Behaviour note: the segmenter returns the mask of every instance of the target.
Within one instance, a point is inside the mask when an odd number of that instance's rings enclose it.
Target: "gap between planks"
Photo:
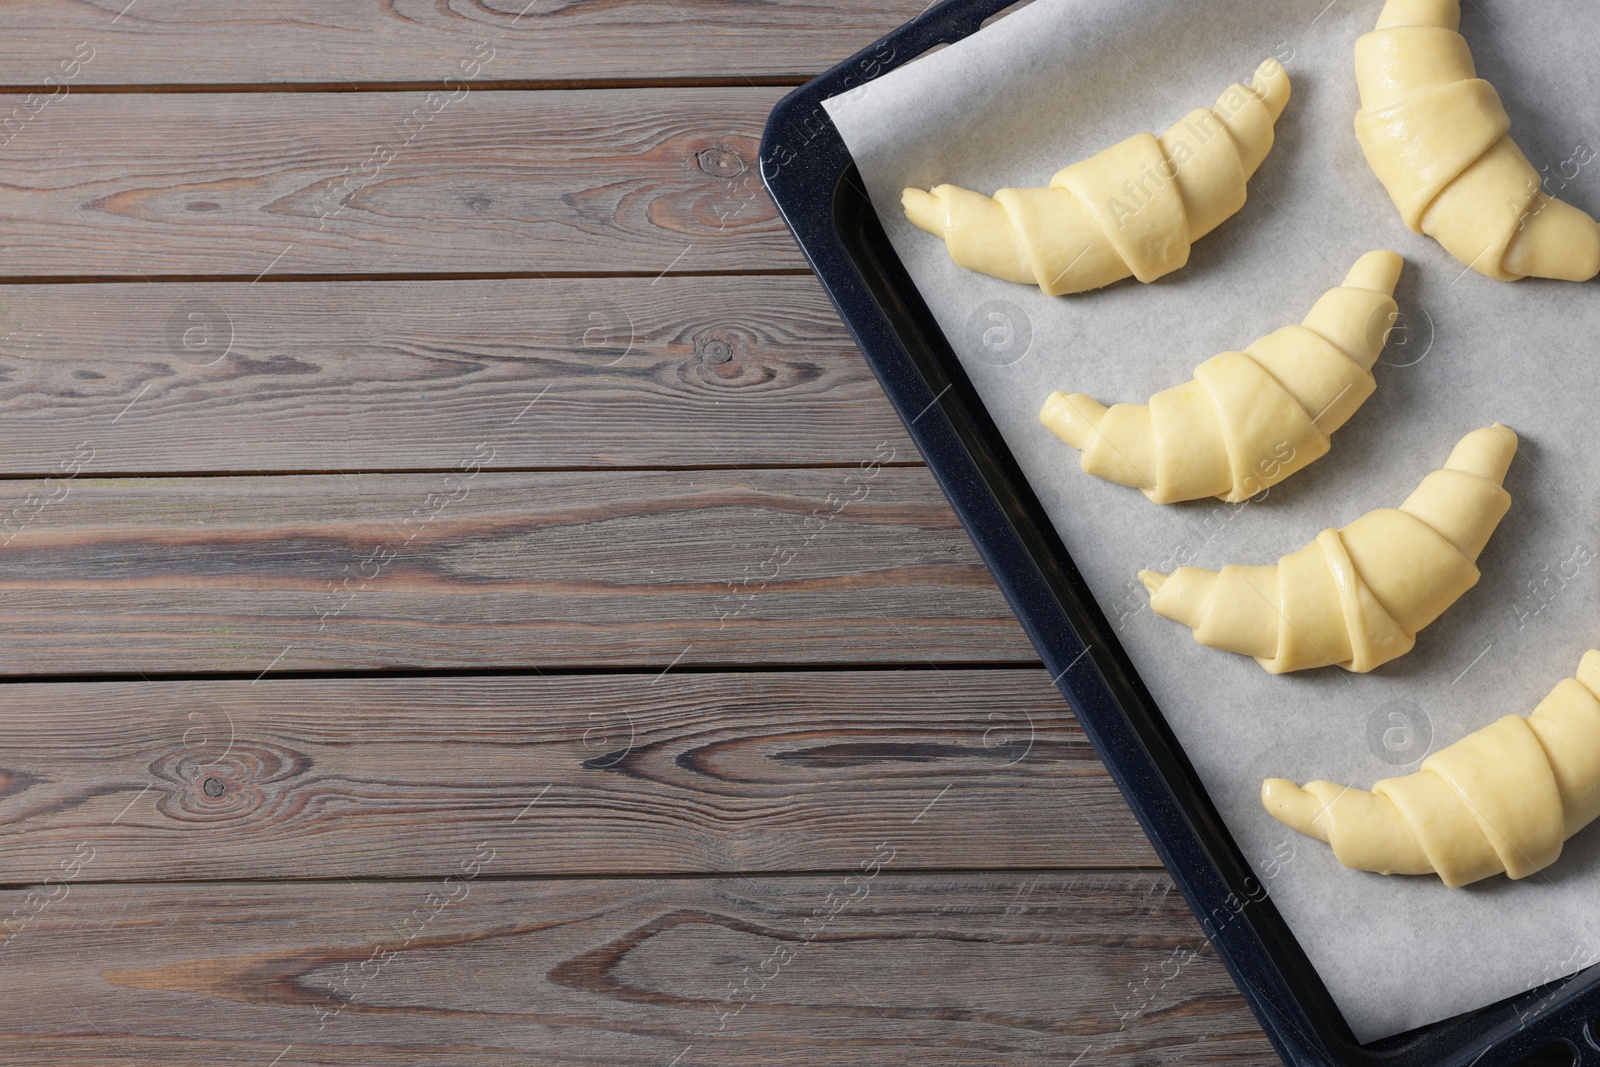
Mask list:
[[[667,473],[815,471],[854,470],[859,464],[847,461],[822,461],[799,464],[771,463],[735,463],[730,460],[719,463],[693,464],[571,464],[496,466],[484,468],[498,474],[533,474]],[[99,481],[150,479],[199,479],[245,477],[403,476],[456,473],[455,466],[425,466],[402,468],[349,466],[339,468],[203,470],[188,471],[163,469],[115,471],[85,475]],[[53,471],[0,472],[0,483],[32,481],[56,476]],[[910,469],[923,468],[927,465],[918,459],[878,462],[880,468]]]
[[[526,885],[596,882],[690,883],[745,880],[795,881],[846,877],[860,873],[857,868],[845,866],[790,870],[746,869],[662,873],[649,871],[612,873],[562,872],[484,877],[481,884]],[[408,876],[357,876],[200,879],[193,878],[117,879],[74,878],[71,885],[110,887],[121,890],[191,886],[223,892],[231,887],[238,888],[351,885],[373,887],[437,884],[440,874]],[[893,873],[906,879],[921,880],[992,874],[1021,878],[1075,876],[1143,878],[1155,884],[1170,879],[1167,870],[1158,862],[1147,865],[1115,866],[1072,865],[1068,866],[1013,866],[909,867],[893,868]],[[2,882],[0,892],[18,892],[36,888],[44,883]]]
[[[425,80],[349,82],[341,81],[291,83],[277,82],[239,82],[142,84],[136,83],[75,85],[70,90],[73,95],[247,94],[424,92],[438,90],[451,76]],[[477,79],[471,82],[474,91],[528,91],[637,90],[696,88],[799,87],[812,79],[806,75],[755,75],[751,76],[571,79]],[[27,83],[0,85],[0,94],[52,93],[54,87]]]
[[[266,275],[236,274],[178,274],[0,275],[0,285],[18,286],[121,284],[242,284],[386,282],[536,281],[572,281],[626,279],[657,279],[812,277],[814,272],[808,268],[744,268],[728,269],[649,271],[574,271],[420,272],[270,273]]]
[[[483,677],[500,678],[529,678],[633,676],[660,675],[661,664],[605,666],[418,668],[331,670],[274,670],[270,681],[309,680],[341,681],[449,678],[464,680]],[[837,673],[987,671],[1037,671],[1043,668],[1042,661],[962,661],[940,665],[924,660],[887,660],[879,661],[841,662],[751,663],[746,662],[669,664],[675,675],[833,674]],[[153,671],[140,673],[112,672],[0,676],[0,692],[9,686],[33,684],[107,684],[124,683],[253,682],[260,678],[260,671],[176,672]]]

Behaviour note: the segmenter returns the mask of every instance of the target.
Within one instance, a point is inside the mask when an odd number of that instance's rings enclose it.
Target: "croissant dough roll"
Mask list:
[[[1376,389],[1371,371],[1398,313],[1392,296],[1403,262],[1392,252],[1378,251],[1362,256],[1339,287],[1325,293],[1300,325],[1279,329],[1238,352],[1226,352],[1200,364],[1192,381],[1154,395],[1148,405],[1118,404],[1109,409],[1087,395],[1054,393],[1046,400],[1039,419],[1062,440],[1083,452],[1080,465],[1088,474],[1141,489],[1156,504],[1216,496],[1232,502],[1245,500],[1312,463],[1330,450],[1329,438]]]
[[[1289,81],[1280,63],[1269,58],[1256,70],[1250,87],[1231,85],[1212,109],[1196,109],[1160,137],[1145,132],[1056,173],[1045,188],[1001,189],[992,198],[949,184],[903,191],[903,205],[909,221],[946,241],[951,258],[962,267],[1012,281],[1039,285],[1047,295],[1061,295],[1092,290],[1131,276],[1148,283],[1186,264],[1191,244],[1240,210],[1246,199],[1246,183],[1272,148],[1275,124],[1289,98]]]
[[[1184,566],[1169,576],[1146,570],[1138,575],[1150,592],[1153,611],[1189,626],[1200,644],[1255,657],[1268,672],[1276,674],[1334,664],[1354,672],[1367,672],[1410,651],[1417,635],[1478,581],[1477,558],[1511,503],[1501,484],[1517,448],[1516,434],[1499,423],[1470,433],[1456,445],[1443,469],[1432,472],[1398,509],[1376,509],[1339,530],[1324,530],[1312,543],[1269,566],[1225,566],[1221,572]]]
[[[1600,271],[1600,228],[1588,214],[1543,192],[1540,176],[1509,135],[1510,120],[1493,85],[1477,77],[1470,49],[1459,32],[1460,0],[1388,0],[1374,32],[1361,36],[1356,45],[1355,64],[1362,105],[1354,126],[1369,163],[1413,232],[1431,235],[1461,262],[1491,278],[1509,282],[1529,275],[1584,282]]]
[[[1378,782],[1370,792],[1319,780],[1300,787],[1285,779],[1269,779],[1263,783],[1262,800],[1268,812],[1291,828],[1331,844],[1337,859],[1347,867],[1385,874],[1438,874],[1452,888],[1502,873],[1515,880],[1547,867],[1558,858],[1564,842],[1600,815],[1600,650],[1585,653],[1575,676],[1558,683],[1527,719],[1512,714],[1427,757],[1417,773]]]

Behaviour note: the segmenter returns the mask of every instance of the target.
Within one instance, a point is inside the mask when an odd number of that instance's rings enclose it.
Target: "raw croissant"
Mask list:
[[[1502,872],[1516,880],[1549,866],[1558,858],[1564,841],[1600,815],[1600,650],[1585,653],[1575,677],[1561,681],[1527,719],[1511,714],[1426,758],[1417,773],[1378,782],[1370,792],[1319,780],[1300,787],[1285,779],[1270,779],[1263,783],[1262,802],[1270,814],[1295,830],[1330,843],[1339,862],[1348,867],[1385,874],[1438,874],[1447,886],[1458,887]]]
[[[1399,509],[1377,509],[1338,530],[1324,530],[1312,543],[1269,566],[1227,566],[1220,572],[1183,566],[1169,577],[1146,570],[1138,575],[1152,595],[1151,606],[1159,614],[1190,626],[1199,644],[1253,656],[1271,674],[1335,664],[1354,672],[1367,672],[1410,651],[1417,635],[1479,580],[1475,561],[1511,503],[1501,484],[1516,450],[1516,434],[1499,423],[1470,433],[1457,444],[1443,469],[1431,472]]]
[[[1477,77],[1469,47],[1459,32],[1460,0],[1388,0],[1374,31],[1359,38],[1354,58],[1362,105],[1354,124],[1367,159],[1413,232],[1431,235],[1460,261],[1490,278],[1508,281],[1531,275],[1584,282],[1600,271],[1600,228],[1588,214],[1543,192],[1540,176],[1509,135],[1510,121],[1493,86]]]
[[[1310,464],[1329,450],[1329,435],[1343,425],[1376,388],[1371,371],[1398,311],[1392,296],[1403,262],[1391,251],[1365,254],[1350,271],[1341,286],[1323,295],[1301,325],[1285,327],[1253,343],[1242,352],[1226,352],[1200,364],[1191,382],[1156,394],[1147,405],[1118,404],[1109,409],[1084,394],[1051,393],[1039,419],[1066,443],[1082,451],[1081,468],[1089,474],[1142,489],[1150,500],[1162,504],[1216,495],[1231,502],[1243,501]]]
[[[992,198],[952,185],[903,190],[903,205],[910,222],[945,240],[952,259],[962,267],[1012,281],[1038,285],[1050,296],[1088,291],[1131,276],[1148,283],[1186,264],[1191,244],[1237,212],[1246,201],[1246,183],[1272,148],[1275,123],[1289,99],[1289,81],[1280,63],[1269,58],[1255,71],[1250,89],[1236,83],[1223,93],[1214,109],[1197,109],[1160,137],[1142,133],[1056,173],[1046,188],[1002,189]]]

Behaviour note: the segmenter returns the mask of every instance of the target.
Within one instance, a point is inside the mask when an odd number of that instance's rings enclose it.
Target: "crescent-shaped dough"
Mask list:
[[[1268,812],[1291,828],[1331,844],[1338,861],[1348,867],[1384,874],[1436,874],[1453,888],[1504,872],[1515,880],[1547,867],[1558,858],[1564,842],[1600,815],[1600,650],[1584,654],[1575,677],[1560,681],[1528,717],[1509,715],[1426,758],[1417,773],[1379,781],[1370,792],[1319,780],[1300,787],[1285,779],[1269,779],[1263,783],[1262,800]]]
[[[993,198],[952,185],[903,191],[903,205],[910,222],[945,240],[952,259],[962,267],[1012,281],[1039,285],[1049,296],[1089,291],[1131,276],[1148,283],[1186,264],[1191,244],[1237,212],[1246,201],[1246,184],[1274,144],[1274,125],[1290,96],[1289,80],[1280,63],[1269,58],[1255,71],[1251,87],[1231,85],[1212,109],[1196,109],[1160,137],[1145,132],[1056,173],[1045,188],[1001,189]]]
[[[1430,234],[1458,260],[1492,279],[1509,281],[1528,276],[1584,281],[1600,273],[1600,229],[1590,215],[1544,192],[1540,175],[1509,136],[1510,120],[1493,85],[1477,77],[1469,45],[1459,33],[1460,0],[1388,0],[1374,32],[1362,36],[1356,44],[1355,63],[1362,106],[1355,119],[1356,133],[1371,166],[1413,232]]]
[[[1511,503],[1501,484],[1518,445],[1515,433],[1498,424],[1471,432],[1456,445],[1443,469],[1432,472],[1398,509],[1375,509],[1339,530],[1324,530],[1312,543],[1269,566],[1225,566],[1221,572],[1183,566],[1169,577],[1147,570],[1138,575],[1151,593],[1151,607],[1159,614],[1190,626],[1199,644],[1255,657],[1266,670],[1274,674],[1334,664],[1354,672],[1367,672],[1411,650],[1417,635],[1478,581],[1477,558]]]
[[[1225,352],[1200,364],[1192,381],[1156,394],[1147,405],[1117,404],[1109,409],[1084,394],[1051,393],[1039,419],[1066,443],[1082,451],[1081,468],[1091,475],[1142,489],[1150,500],[1162,504],[1216,495],[1232,503],[1248,499],[1320,458],[1330,449],[1329,435],[1343,425],[1376,388],[1371,371],[1398,313],[1392,296],[1403,262],[1393,252],[1379,251],[1362,256],[1339,287],[1325,293],[1300,325],[1284,327],[1238,352]]]

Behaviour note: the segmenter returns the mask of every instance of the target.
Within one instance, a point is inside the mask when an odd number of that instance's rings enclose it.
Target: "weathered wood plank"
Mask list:
[[[0,156],[0,277],[107,275],[131,277],[427,273],[743,271],[804,267],[804,262],[762,188],[754,161],[764,120],[783,89],[750,88],[512,92],[475,90],[465,83],[450,93],[71,95],[11,123]],[[22,106],[23,98],[0,96],[0,116]]]
[[[7,1005],[8,1063],[238,1064],[282,1064],[662,1065],[985,1065],[1275,1062],[1272,1052],[1184,904],[1161,872],[1074,874],[1027,872],[916,876],[896,871],[915,851],[892,837],[858,857],[853,875],[797,878],[518,882],[494,881],[499,856],[494,836],[453,858],[461,868],[453,882],[112,886],[62,883],[44,890],[0,892],[0,914],[17,914],[0,983]]]
[[[422,667],[595,667],[750,664],[1037,662],[1035,654],[926,469],[876,466],[892,448],[847,469],[684,472],[504,473],[476,470],[487,444],[462,456],[455,474],[124,479],[59,478],[0,504],[1,671],[10,675],[70,672],[240,671]],[[313,442],[335,462],[340,444],[332,438]],[[285,434],[311,432],[286,419]]]
[[[95,473],[222,471],[408,470],[452,468],[481,442],[493,443],[488,468],[681,467],[855,464],[887,441],[902,462],[916,462],[917,452],[819,286],[812,277],[696,278],[310,284],[36,285],[0,287],[0,473],[44,475],[86,440],[93,440]]]
[[[454,856],[497,834],[500,876],[846,869],[890,835],[905,846],[905,867],[938,869],[1160,865],[1045,671],[923,671],[324,680],[0,685],[0,823],[6,827],[0,883],[40,882],[81,841],[96,849],[95,880],[166,880],[442,876],[455,870]]]
[[[0,64],[6,85],[42,85],[85,42],[94,50],[71,85],[331,84],[436,80],[459,74],[458,63],[487,42],[492,51],[484,77],[515,81],[808,78],[855,52],[925,9],[926,0],[887,0],[876,4],[832,3],[821,0],[768,0],[759,4],[729,0],[617,0],[602,4],[485,0],[481,2],[276,0],[266,7],[237,7],[198,0],[104,0],[17,0],[6,7],[6,34],[0,40]]]

